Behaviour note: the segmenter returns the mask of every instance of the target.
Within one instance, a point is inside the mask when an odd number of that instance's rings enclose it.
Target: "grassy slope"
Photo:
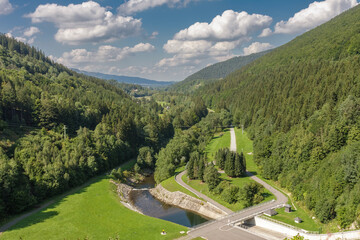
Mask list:
[[[286,213],[282,207],[281,209],[277,209],[278,215],[271,217],[271,218],[294,226],[300,228],[304,229],[308,231],[319,231],[319,230],[322,226],[315,223],[314,222],[308,214],[301,209],[299,207],[297,211],[293,211],[290,213]],[[295,223],[294,220],[296,217],[300,217],[303,221],[302,223]]]
[[[257,166],[253,160],[253,154],[249,154],[249,153],[253,153],[253,146],[252,142],[248,137],[246,132],[242,133],[242,130],[237,128],[235,128],[236,139],[237,149],[238,153],[243,152],[246,160],[246,167],[247,171],[251,172],[255,174],[259,171]]]
[[[230,132],[228,129],[223,132],[219,133],[215,135],[207,146],[205,150],[205,151],[207,154],[208,161],[210,162],[214,160],[215,153],[220,149],[223,148],[229,148],[230,144]]]
[[[185,174],[182,178],[184,182],[196,190],[204,194],[214,200],[233,211],[238,211],[244,208],[243,204],[242,202],[238,202],[234,204],[230,204],[226,202],[222,199],[220,195],[213,194],[213,193],[208,190],[208,188],[207,184],[202,182],[199,180],[189,180],[187,176]],[[237,186],[242,187],[245,183],[253,181],[252,179],[248,177],[236,178],[232,178],[228,177],[224,172],[220,177],[222,180],[226,180],[233,184]],[[265,189],[266,197],[263,202],[268,201],[269,201],[275,197],[268,191],[266,190]]]
[[[175,181],[175,177],[173,176],[162,182],[161,183],[162,186],[166,189],[171,192],[179,191],[198,199],[202,200],[204,199],[200,198],[193,193],[187,189],[183,187]],[[185,170],[185,166],[183,167],[181,167],[176,170],[176,174],[177,174]]]
[[[187,231],[187,228],[173,223],[153,218],[136,213],[124,207],[119,201],[114,189],[114,185],[110,184],[108,178],[103,176],[95,179],[92,184],[69,196],[60,199],[46,209],[23,220],[2,235],[1,239],[18,239],[21,237],[24,239],[79,239],[104,239],[120,236],[124,239],[172,239],[180,236],[179,231]],[[169,233],[165,236],[159,235],[163,228]]]

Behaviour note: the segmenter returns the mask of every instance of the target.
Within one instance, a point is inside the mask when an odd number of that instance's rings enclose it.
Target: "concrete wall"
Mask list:
[[[161,201],[171,205],[177,206],[181,208],[195,212],[212,219],[216,219],[227,214],[210,203],[200,200],[178,191],[174,192],[170,192],[159,184],[156,188],[150,189],[149,192],[156,198]]]
[[[335,240],[340,239],[355,240],[360,239],[360,230],[356,231],[352,231],[346,232],[340,233],[342,232],[327,234],[309,234],[305,232],[299,231],[285,226],[260,217],[255,217],[254,220],[255,225],[264,228],[274,231],[280,232],[287,235],[287,237],[292,237],[298,234],[309,240]]]

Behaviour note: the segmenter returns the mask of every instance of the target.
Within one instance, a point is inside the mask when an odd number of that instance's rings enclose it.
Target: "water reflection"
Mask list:
[[[201,216],[189,211],[163,203],[156,199],[150,194],[148,190],[142,190],[140,191],[133,191],[130,197],[132,203],[146,215],[158,218],[176,223],[184,226],[191,227],[203,223],[209,220]],[[154,187],[155,183],[152,177],[147,177],[145,181],[138,185],[137,188],[145,188]]]

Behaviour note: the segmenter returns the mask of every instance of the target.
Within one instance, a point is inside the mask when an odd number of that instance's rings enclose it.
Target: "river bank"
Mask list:
[[[143,182],[130,186],[126,184],[120,183],[110,180],[110,182],[116,186],[116,191],[121,203],[129,209],[145,215],[154,217],[180,224],[188,227],[192,227],[222,215],[222,212],[207,203],[179,192],[175,193],[169,192],[160,185],[156,187],[153,178],[149,177],[146,177]],[[180,201],[176,201],[176,199],[181,199]]]
[[[178,191],[174,192],[170,192],[159,184],[156,188],[153,188],[149,190],[152,195],[156,198],[163,202],[168,203],[166,204],[177,206],[184,209],[195,212],[199,214],[208,217],[206,218],[216,219],[225,215],[226,213],[213,205],[207,202],[199,200],[184,193]]]

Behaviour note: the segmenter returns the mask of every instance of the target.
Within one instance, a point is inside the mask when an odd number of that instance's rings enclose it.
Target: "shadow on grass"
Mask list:
[[[54,217],[60,213],[54,210],[57,206],[67,201],[70,195],[81,194],[87,191],[88,187],[92,184],[96,183],[105,179],[110,179],[110,177],[103,173],[103,174],[89,179],[85,182],[78,186],[68,190],[61,194],[52,197],[47,199],[43,202],[39,204],[36,204],[37,208],[30,209],[22,214],[17,216],[13,216],[14,218],[9,217],[9,221],[3,221],[0,227],[0,231],[10,231],[28,227],[45,221],[50,218]],[[131,169],[136,162],[136,158],[131,160],[123,163],[117,167],[122,167],[124,171],[124,169]]]
[[[41,223],[46,221],[46,220],[56,216],[59,214],[57,211],[44,211],[37,213],[31,217],[25,219],[14,226],[8,231],[11,231],[16,230],[32,226],[33,225]]]
[[[272,194],[267,193],[263,193],[261,194],[264,198],[265,199],[268,197],[272,196]]]
[[[66,192],[60,195],[53,198],[54,203],[53,203],[41,210],[35,209],[31,210],[31,211],[24,215],[19,217],[21,219],[7,230],[4,230],[10,232],[16,230],[29,227],[44,222],[49,219],[59,215],[59,212],[55,209],[60,205],[67,202],[69,196],[73,196],[79,194],[85,193],[90,186],[91,185],[105,179],[110,179],[110,177],[106,175],[95,177],[89,180],[85,183]],[[13,220],[17,222],[17,219]]]
[[[259,174],[255,171],[250,171],[250,173],[256,176],[257,175]]]

